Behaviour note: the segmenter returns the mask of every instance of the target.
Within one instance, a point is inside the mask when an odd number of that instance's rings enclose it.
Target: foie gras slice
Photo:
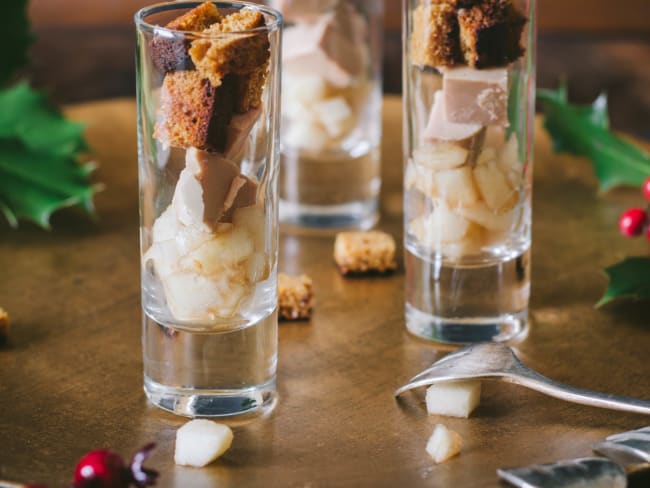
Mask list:
[[[336,5],[339,0],[271,0],[271,6],[281,12],[285,20],[290,23],[297,22],[310,22],[315,20],[321,15],[325,13]]]
[[[195,148],[189,148],[186,153],[186,168],[181,172],[174,195],[172,204],[176,211],[179,220],[186,225],[194,225],[205,224],[213,228],[219,223],[232,223],[232,212],[237,208],[255,205],[258,185],[255,181],[241,174],[237,165],[220,155],[199,150]]]
[[[244,148],[247,138],[261,113],[261,108],[254,108],[242,114],[234,114],[226,130],[226,142],[223,157],[227,159],[235,159]]]
[[[335,86],[340,87],[345,87],[350,85],[354,77],[360,75],[363,69],[363,52],[361,46],[357,45],[352,39],[346,36],[344,31],[337,26],[336,16],[332,13],[321,16],[315,23],[308,24],[297,24],[286,29],[284,37],[283,64],[288,71],[296,75],[305,74],[321,76]]]
[[[443,68],[443,89],[447,120],[456,123],[507,126],[508,122],[508,75],[507,68],[484,69],[480,70],[467,67]]]
[[[444,149],[446,147],[451,150],[455,146],[463,148],[467,150],[467,159],[465,163],[473,164],[482,145],[485,137],[485,127],[479,124],[473,124],[457,123],[448,121],[446,117],[445,98],[441,89],[434,94],[434,101],[428,123],[424,131],[422,136],[424,144],[432,145],[440,149]]]

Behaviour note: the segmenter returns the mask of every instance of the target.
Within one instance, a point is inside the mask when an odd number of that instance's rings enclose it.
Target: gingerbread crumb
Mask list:
[[[280,319],[289,320],[304,320],[310,318],[313,306],[313,283],[311,278],[307,275],[295,276],[279,273],[278,278],[278,311]]]
[[[378,273],[382,274],[390,272],[398,267],[395,259],[396,247],[395,241],[391,235],[380,231],[347,231],[336,235],[334,250],[334,259],[339,269],[343,275],[356,274]]]

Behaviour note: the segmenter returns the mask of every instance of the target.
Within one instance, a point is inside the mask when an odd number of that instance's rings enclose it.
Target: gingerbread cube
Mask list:
[[[379,231],[347,231],[337,234],[334,247],[334,259],[339,269],[343,275],[372,273],[385,273],[395,270],[397,266],[395,258],[396,245],[392,235]]]
[[[518,59],[524,52],[521,42],[522,33],[527,20],[512,4],[510,0],[485,0],[484,2],[467,9],[459,9],[458,18],[460,33],[460,44],[465,62],[472,68],[485,68],[505,65]]]
[[[448,3],[429,3],[425,2],[413,11],[413,28],[411,40],[411,57],[413,64],[432,67],[447,66],[455,65],[462,60],[459,38],[459,30],[456,7]]]
[[[278,278],[278,310],[279,318],[286,320],[304,320],[310,318],[313,305],[313,285],[312,280],[308,275],[295,276],[279,273]]]

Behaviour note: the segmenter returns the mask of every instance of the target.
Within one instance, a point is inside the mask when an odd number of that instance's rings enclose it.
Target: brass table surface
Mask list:
[[[75,210],[66,210],[53,218],[54,231],[48,234],[28,224],[15,231],[0,223],[0,303],[13,318],[10,344],[0,349],[0,479],[47,482],[53,487],[67,486],[78,458],[87,450],[106,446],[129,456],[143,444],[154,440],[159,446],[148,464],[161,471],[160,487],[340,487],[375,486],[498,487],[496,468],[590,455],[590,445],[612,433],[650,424],[650,418],[564,403],[509,384],[486,382],[481,406],[469,420],[427,416],[419,395],[410,395],[400,404],[392,398],[393,389],[446,352],[406,333],[403,316],[403,270],[385,278],[347,280],[338,275],[331,258],[332,237],[281,237],[281,271],[306,272],[314,277],[317,304],[311,323],[281,323],[279,334],[278,406],[270,416],[236,428],[233,446],[221,459],[203,470],[173,465],[174,431],[186,421],[148,405],[143,393],[141,359],[135,101],[120,99],[69,107],[70,116],[88,122],[88,137],[100,167],[95,177],[107,186],[96,198],[99,217],[94,223]],[[607,282],[599,270],[626,255],[648,252],[644,241],[627,241],[617,234],[616,221],[622,209],[642,202],[637,191],[620,191],[598,198],[587,162],[551,155],[546,135],[538,130],[535,181],[531,327],[527,338],[515,346],[525,362],[550,377],[576,386],[650,399],[650,321],[647,304],[621,304],[600,311],[593,308]],[[384,115],[382,220],[379,226],[401,239],[401,122],[399,98],[387,96]],[[463,435],[463,454],[442,465],[435,466],[423,449],[435,423],[442,422]],[[647,486],[648,478],[635,480],[637,486]]]

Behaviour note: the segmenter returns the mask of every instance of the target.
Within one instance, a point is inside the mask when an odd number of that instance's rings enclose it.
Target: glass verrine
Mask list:
[[[143,332],[144,390],[152,404],[180,415],[214,417],[261,413],[274,405],[277,352],[277,276],[279,133],[279,115],[281,15],[272,9],[242,2],[170,2],[141,9],[135,16],[137,32],[137,68],[141,265]]]
[[[371,228],[377,221],[379,216],[381,111],[382,102],[381,71],[381,37],[383,22],[383,0],[270,0],[270,4],[282,12],[286,26],[283,42],[283,81],[281,145],[282,151],[280,182],[280,220],[284,227],[297,229],[328,230],[347,228]]]
[[[531,207],[535,77],[535,0],[451,0],[443,2],[428,0],[404,0],[404,210],[406,289],[406,322],[408,330],[417,336],[441,342],[460,343],[509,340],[524,331],[527,323],[530,282]]]

